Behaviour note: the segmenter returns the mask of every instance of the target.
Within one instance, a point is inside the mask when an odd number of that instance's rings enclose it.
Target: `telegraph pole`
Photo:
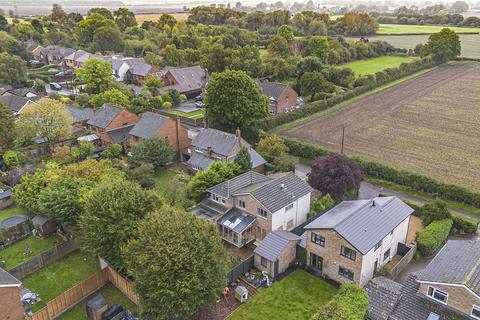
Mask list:
[[[342,134],[341,149],[341,153],[343,156],[344,152],[344,148],[345,132],[345,126],[343,126],[342,130]]]

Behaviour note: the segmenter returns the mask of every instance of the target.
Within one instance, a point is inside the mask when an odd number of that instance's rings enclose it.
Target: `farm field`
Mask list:
[[[372,74],[389,68],[394,68],[405,62],[410,62],[416,59],[412,57],[386,56],[374,58],[354,61],[349,63],[340,65],[340,66],[349,68],[357,74],[360,75]]]
[[[372,94],[339,108],[317,114],[302,121],[280,129],[278,134],[313,144],[332,151],[340,151],[343,126],[345,128],[345,151],[347,155],[355,155],[367,160],[372,160],[397,168],[429,176],[437,180],[462,186],[480,192],[480,156],[478,152],[480,145],[480,94],[480,63],[467,63],[453,63],[441,66],[432,71],[408,80],[384,90]]]
[[[405,34],[430,34],[438,32],[444,28],[449,28],[454,31],[458,33],[474,33],[472,32],[480,33],[480,28],[468,27],[455,27],[436,25],[413,25],[391,24],[380,24],[380,27],[376,34],[390,35]]]
[[[370,36],[369,39],[371,41],[385,41],[398,48],[414,49],[415,46],[420,43],[426,43],[428,39],[429,35],[393,35],[389,36],[385,35],[378,35],[376,36]],[[462,57],[475,58],[480,58],[480,34],[461,34],[459,35],[461,42],[462,50],[461,55]],[[348,39],[358,40],[358,36],[357,38],[350,38]]]
[[[137,22],[140,26],[144,21],[155,21],[155,22],[159,19],[162,14],[163,13],[149,13],[145,14],[136,14],[135,17],[137,21]],[[168,13],[171,15],[176,19],[180,21],[184,21],[187,20],[187,19],[190,14],[188,13]]]

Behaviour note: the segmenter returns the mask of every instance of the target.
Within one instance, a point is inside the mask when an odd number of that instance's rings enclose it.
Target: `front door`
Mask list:
[[[310,253],[310,265],[313,269],[315,271],[321,274],[322,274],[323,270],[323,258],[312,253]]]

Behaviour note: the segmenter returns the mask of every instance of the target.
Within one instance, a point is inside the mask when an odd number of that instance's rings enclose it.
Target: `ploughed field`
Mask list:
[[[443,65],[431,71],[381,91],[366,96],[342,107],[314,115],[300,122],[296,122],[279,130],[280,135],[317,145],[325,149],[337,152],[341,150],[342,130],[345,126],[345,154],[355,155],[394,167],[429,176],[440,181],[467,187],[480,192],[480,63],[466,62]]]

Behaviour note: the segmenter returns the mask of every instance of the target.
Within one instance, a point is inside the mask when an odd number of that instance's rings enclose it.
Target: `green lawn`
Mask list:
[[[172,109],[168,110],[164,110],[167,112],[176,115],[178,115],[193,119],[200,119],[204,118],[205,113],[204,109],[200,109],[192,112],[184,112],[177,110]]]
[[[24,210],[16,206],[13,206],[6,209],[0,210],[0,221],[4,220],[6,218],[10,217],[10,216],[26,214]]]
[[[449,28],[458,33],[471,33],[475,32],[478,33],[480,32],[480,28],[466,27],[453,27],[437,25],[412,25],[390,24],[380,24],[380,27],[376,34],[383,35],[396,34],[394,35],[403,34],[430,34],[438,32],[444,28]]]
[[[78,250],[28,276],[22,280],[24,286],[33,292],[39,294],[42,300],[32,306],[33,312],[37,311],[46,305],[46,303],[95,273],[100,270],[98,259],[86,253]]]
[[[410,62],[416,59],[412,57],[386,56],[380,57],[355,61],[345,64],[340,65],[343,67],[347,67],[351,69],[358,75],[374,74],[375,73],[384,70],[388,68],[394,68],[399,67],[402,63],[406,62]]]
[[[138,309],[136,305],[125,296],[116,288],[113,285],[109,284],[103,288],[99,291],[106,300],[109,306],[116,304],[121,304],[125,309],[129,309],[133,314],[134,316],[138,316]],[[81,302],[71,309],[56,319],[61,320],[90,320],[84,313],[84,307],[85,303]]]
[[[234,312],[228,319],[232,320],[267,319],[277,320],[286,319],[306,320],[311,318],[321,304],[327,303],[336,293],[338,290],[321,279],[314,276],[299,268],[282,280],[274,283],[271,288],[260,288],[256,295]]]
[[[62,238],[57,235],[52,235],[47,238],[43,239],[32,236],[16,243],[0,251],[0,260],[4,260],[6,263],[4,269],[9,270],[16,266],[33,257],[53,247],[57,243],[63,242]],[[26,244],[29,247],[32,253],[27,256],[23,254]]]

